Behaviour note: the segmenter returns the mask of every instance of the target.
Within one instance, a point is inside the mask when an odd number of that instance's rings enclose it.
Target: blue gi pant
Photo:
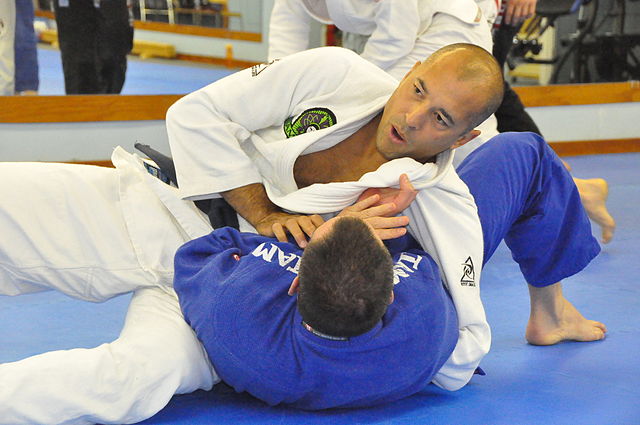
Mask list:
[[[38,65],[37,52],[37,39],[35,34],[33,25],[34,21],[34,9],[32,0],[16,0],[15,50],[15,92],[20,92],[30,90],[37,91],[39,87]]]
[[[553,284],[582,270],[601,251],[598,242],[592,235],[591,226],[572,178],[558,157],[542,138],[535,133],[502,133],[473,151],[457,168],[458,174],[467,185],[475,199],[483,231],[484,243],[484,263],[488,261],[500,243],[504,239],[527,282],[534,286],[545,286]]]

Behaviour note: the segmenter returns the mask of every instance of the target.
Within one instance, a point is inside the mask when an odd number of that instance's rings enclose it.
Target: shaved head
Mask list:
[[[477,113],[473,119],[469,129],[473,128],[485,120],[496,111],[502,101],[504,86],[502,70],[494,57],[484,49],[476,45],[465,43],[457,43],[443,47],[432,54],[422,65],[427,66],[432,66],[436,64],[451,64],[449,68],[454,76],[460,81],[474,83],[474,88],[487,97],[485,108]]]

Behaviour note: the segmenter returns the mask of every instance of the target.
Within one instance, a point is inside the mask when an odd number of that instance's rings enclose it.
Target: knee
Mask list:
[[[546,159],[556,157],[555,153],[542,136],[532,132],[505,132],[494,136],[490,141],[497,149],[491,155],[502,155],[504,159],[512,162],[521,161],[528,163],[537,163]]]
[[[538,134],[531,132],[506,132],[496,135],[490,140],[495,143],[499,143],[504,146],[510,149],[533,149],[537,151],[548,149],[549,147],[546,141]]]

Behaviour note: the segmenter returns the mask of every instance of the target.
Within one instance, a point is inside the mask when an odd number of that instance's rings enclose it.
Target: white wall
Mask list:
[[[202,56],[224,58],[226,53],[226,46],[230,44],[233,48],[233,59],[256,62],[265,62],[267,58],[269,20],[274,0],[229,0],[229,7],[230,11],[243,11],[243,17],[244,29],[240,27],[240,21],[236,18],[230,18],[230,29],[235,30],[252,30],[259,27],[262,35],[262,42],[257,42],[198,36],[143,30],[136,30],[134,36],[138,40],[161,42],[169,43],[175,46],[177,53]],[[310,47],[316,47],[323,44],[324,36],[324,26],[314,21],[311,25],[309,40]]]
[[[244,30],[253,30],[259,28],[262,35],[262,42],[256,42],[210,37],[197,36],[144,30],[136,30],[134,34],[135,39],[147,41],[164,42],[175,45],[177,53],[224,58],[227,44],[232,44],[234,59],[257,62],[266,61],[268,37],[268,26],[271,10],[273,6],[273,0],[229,0],[229,11],[243,11]],[[237,18],[230,18],[230,30],[243,30]]]
[[[538,126],[547,140],[556,142],[569,141],[640,138],[640,102],[587,105],[540,107],[526,108]]]
[[[134,143],[139,142],[147,144],[164,153],[169,153],[168,139],[163,121],[116,121],[114,122],[13,124],[0,123],[0,158],[4,161],[81,161],[108,160],[114,148],[119,145],[132,153]]]

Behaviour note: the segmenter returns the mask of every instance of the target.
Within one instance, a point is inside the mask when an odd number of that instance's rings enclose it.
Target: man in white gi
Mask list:
[[[241,71],[189,95],[170,108],[166,121],[180,189],[176,189],[150,174],[142,160],[117,148],[112,158],[116,169],[56,164],[1,164],[0,169],[3,237],[0,241],[0,293],[11,295],[53,288],[83,300],[98,301],[136,289],[121,336],[115,342],[93,349],[49,353],[0,366],[0,423],[33,423],[72,422],[130,423],[142,420],[164,407],[173,394],[209,388],[219,380],[192,330],[184,322],[172,287],[174,251],[185,242],[211,232],[211,225],[191,201],[222,195],[246,219],[240,227],[284,239],[289,231],[300,245],[324,219],[315,213],[334,214],[355,201],[367,187],[395,187],[401,174],[406,173],[420,194],[404,213],[411,218],[410,231],[437,263],[458,313],[459,333],[455,350],[433,381],[452,391],[465,385],[490,347],[490,332],[479,295],[480,270],[483,263],[483,238],[474,198],[452,168],[453,150],[479,135],[474,127],[492,113],[501,100],[502,76],[489,53],[471,45],[453,45],[417,65],[399,86],[395,79],[352,52],[337,48],[317,49],[293,55],[276,62]],[[565,339],[592,340],[604,338],[604,325],[585,319],[562,295],[559,280],[580,270],[595,251],[590,245],[588,255],[574,255],[575,262],[558,273],[554,255],[528,275],[528,281],[543,281],[547,286],[530,288],[533,311],[526,336],[534,344],[552,344]],[[581,248],[575,245],[562,249],[572,254]]]

